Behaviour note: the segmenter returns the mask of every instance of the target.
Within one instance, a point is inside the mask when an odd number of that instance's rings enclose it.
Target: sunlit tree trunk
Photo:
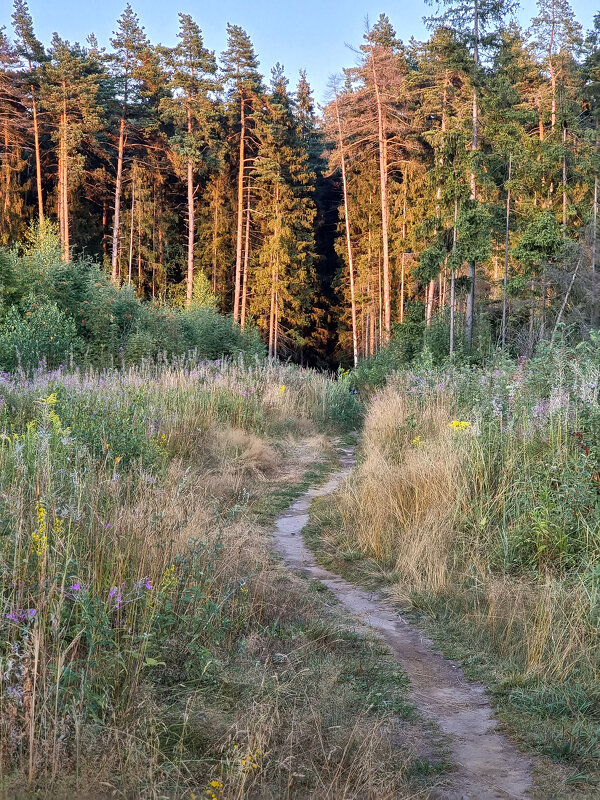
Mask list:
[[[241,312],[240,324],[243,330],[245,326],[247,303],[248,279],[249,258],[250,248],[251,205],[250,185],[248,185],[247,192],[246,217],[245,245],[244,250],[243,276],[242,287]]]
[[[234,299],[233,316],[236,323],[239,319],[240,313],[242,259],[244,226],[243,228],[244,206],[245,161],[246,124],[245,111],[245,98],[241,93],[240,106],[240,111],[241,115],[240,120],[241,128],[240,135],[238,181],[237,210],[236,253],[234,284]]]
[[[186,306],[190,307],[193,295],[194,273],[195,216],[194,199],[194,188],[193,161],[191,157],[188,157],[187,164],[187,193],[188,215],[188,231],[187,264],[186,299]],[[187,117],[187,127],[188,135],[192,135],[192,125],[191,100],[188,96]]]
[[[358,365],[358,349],[357,330],[354,273],[353,252],[352,248],[347,183],[345,155],[338,100],[336,96],[335,104],[338,133],[338,144],[340,153],[342,177],[342,181],[345,221],[346,242],[349,268],[350,295],[351,307],[351,319],[353,350],[353,356],[354,366]]]

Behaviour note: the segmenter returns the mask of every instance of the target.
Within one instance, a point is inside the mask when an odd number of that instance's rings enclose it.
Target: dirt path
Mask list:
[[[498,729],[482,685],[466,681],[459,667],[439,654],[428,639],[400,615],[380,596],[360,588],[319,566],[300,535],[309,520],[309,509],[313,499],[332,493],[353,467],[354,451],[342,450],[342,470],[333,476],[321,487],[312,489],[297,500],[276,521],[275,546],[287,565],[324,584],[344,606],[384,639],[410,678],[413,703],[425,717],[435,722],[443,732],[449,735],[451,757],[456,769],[432,791],[430,797],[448,800],[505,800],[509,798],[526,798],[531,784],[531,762]]]

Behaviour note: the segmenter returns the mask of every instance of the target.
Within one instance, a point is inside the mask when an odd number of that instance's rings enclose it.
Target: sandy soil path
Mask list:
[[[276,521],[275,547],[287,565],[324,584],[361,623],[375,630],[385,641],[411,680],[413,702],[423,716],[435,722],[444,733],[448,734],[451,757],[456,768],[432,790],[430,797],[448,800],[505,800],[509,798],[527,798],[531,783],[531,763],[498,728],[483,686],[466,680],[459,666],[444,658],[421,632],[406,620],[382,597],[352,584],[318,565],[313,554],[305,544],[301,534],[309,519],[308,512],[313,499],[332,493],[350,472],[354,463],[354,451],[341,450],[342,468],[323,485],[309,490],[292,504]]]

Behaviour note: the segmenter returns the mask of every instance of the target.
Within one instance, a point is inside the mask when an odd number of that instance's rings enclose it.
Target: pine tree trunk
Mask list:
[[[553,54],[553,49],[555,30],[554,5],[553,3],[551,29],[548,52],[548,63],[550,75],[552,91],[551,110],[551,130],[554,131],[556,120],[557,96],[557,79],[552,58]]]
[[[187,165],[187,192],[188,214],[188,237],[187,260],[186,301],[186,305],[189,309],[193,296],[194,274],[195,217],[194,200],[194,187],[193,162],[191,158],[188,158]],[[191,100],[188,96],[187,119],[187,127],[188,135],[191,136],[192,132]]]
[[[450,357],[453,358],[455,343],[455,264],[454,257],[456,252],[457,240],[458,199],[455,195],[454,208],[453,238],[451,273],[450,292],[450,320],[449,349]]]
[[[108,214],[107,194],[106,189],[107,185],[106,168],[103,168],[103,176],[102,207],[102,250],[104,263],[106,263],[107,253],[107,236]]]
[[[431,325],[433,313],[434,298],[435,286],[435,279],[431,279],[426,290],[426,326],[428,329]]]
[[[3,215],[6,219],[10,203],[10,185],[11,167],[9,161],[9,145],[8,122],[8,117],[6,117],[4,123],[4,157],[3,161],[4,183],[4,192]]]
[[[141,220],[141,216],[142,208],[141,203],[138,202],[137,207],[138,237],[137,235],[138,261],[138,291],[142,297],[143,286],[142,285],[142,252],[141,243],[142,239]]]
[[[213,225],[212,248],[212,288],[213,294],[217,295],[217,246],[218,234],[219,212],[219,196],[217,183],[215,181],[214,202]]]
[[[391,296],[389,250],[389,221],[388,198],[388,171],[387,142],[382,100],[380,93],[373,48],[371,44],[371,60],[378,120],[378,138],[381,208],[383,259],[383,298],[384,334],[385,342],[389,341],[391,333]]]
[[[274,296],[274,334],[273,357],[277,359],[278,351],[279,318],[279,294],[278,290],[279,274],[279,253],[276,257],[275,291]]]
[[[567,182],[567,168],[566,153],[567,131],[566,124],[563,124],[563,145],[562,168],[562,180],[563,184],[562,191],[562,233],[563,239],[566,239],[567,233],[567,194],[566,190]]]
[[[62,186],[63,192],[62,204],[63,214],[63,261],[68,264],[70,253],[69,218],[68,183],[68,154],[66,137],[67,137],[68,118],[66,104],[66,98],[63,101],[63,124],[62,128],[63,156],[62,168],[63,172]],[[66,87],[63,85],[63,89],[66,95]]]
[[[511,188],[510,184],[512,169],[512,156],[509,156],[508,179],[509,184],[507,193],[506,212],[505,241],[504,266],[503,285],[503,301],[502,316],[501,339],[502,350],[505,351],[507,320],[507,294],[508,274],[509,252],[509,232],[510,218]]]
[[[246,318],[247,298],[248,271],[249,263],[250,241],[251,210],[250,185],[248,185],[247,192],[246,221],[245,241],[242,286],[241,315],[240,324],[243,331]]]
[[[274,355],[273,345],[274,339],[274,327],[275,305],[275,278],[274,259],[271,255],[271,281],[270,302],[269,325],[269,331],[268,354],[269,359],[273,359]]]
[[[36,174],[36,182],[38,205],[38,213],[40,222],[44,221],[44,210],[42,186],[40,150],[39,135],[39,126],[37,109],[37,105],[35,97],[34,86],[31,87],[32,101],[34,140]]]
[[[354,366],[358,366],[358,349],[357,330],[354,273],[353,252],[352,248],[350,224],[345,157],[341,124],[339,112],[339,107],[336,96],[336,112],[338,131],[338,141],[340,152],[345,220],[346,241],[349,267],[350,294],[351,306],[351,318]]]
[[[245,148],[246,131],[245,108],[245,100],[243,94],[241,94],[240,104],[241,114],[241,124],[239,158],[238,183],[237,214],[236,255],[234,287],[234,304],[233,313],[234,321],[238,321],[240,314],[241,275],[242,263],[243,229],[244,201]]]
[[[400,297],[400,323],[403,324],[404,322],[404,315],[405,293],[405,252],[403,251],[401,255],[401,274]]]
[[[591,269],[594,274],[596,271],[596,262],[597,240],[597,227],[598,205],[598,176],[595,176],[594,185],[593,217],[592,247]]]
[[[545,265],[543,268],[541,280],[541,319],[539,339],[543,339],[545,337],[546,325],[546,296],[547,290]]]
[[[131,285],[132,281],[132,273],[133,251],[133,242],[134,222],[135,200],[135,177],[134,175],[132,185],[132,192],[131,213],[130,236],[129,256],[128,265],[128,284]]]
[[[470,349],[473,339],[474,312],[475,302],[475,292],[476,266],[474,262],[469,262],[468,271],[470,282],[469,291],[467,297],[467,301],[465,325],[467,342]],[[478,149],[478,105],[477,88],[474,81],[473,89],[472,118],[472,153]],[[479,9],[478,0],[475,0],[474,39],[475,39],[474,60],[475,73],[474,80],[476,80],[479,67]],[[476,186],[475,173],[473,169],[471,173],[471,200],[476,201]]]
[[[125,124],[125,112],[123,111],[120,122],[119,138],[118,145],[117,172],[116,176],[114,210],[112,247],[111,268],[111,279],[114,284],[118,281],[118,258],[120,227],[120,209],[122,185],[122,177],[124,154]]]

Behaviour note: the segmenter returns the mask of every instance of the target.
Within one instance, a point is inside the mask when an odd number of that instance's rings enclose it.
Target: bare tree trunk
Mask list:
[[[508,184],[506,208],[505,243],[504,264],[503,287],[503,303],[502,316],[501,339],[502,350],[505,351],[506,338],[507,316],[507,294],[508,274],[509,252],[509,237],[510,215],[511,193],[511,187],[510,183],[512,170],[512,155],[509,156],[508,177]]]
[[[379,347],[381,348],[384,342],[384,325],[383,321],[384,317],[383,305],[382,282],[381,259],[381,253],[379,250],[378,257],[378,279],[379,301]]]
[[[188,235],[187,258],[186,300],[186,306],[190,307],[193,297],[194,275],[195,226],[194,192],[193,169],[192,159],[188,159],[187,168],[187,191],[188,213]]]
[[[161,268],[161,276],[164,275],[163,264],[164,266],[164,237],[162,225],[159,218],[158,234],[159,250],[159,264]]]
[[[142,255],[141,242],[142,238],[141,223],[141,214],[142,208],[141,203],[138,202],[137,207],[138,237],[137,235],[138,261],[138,291],[141,296],[142,290]]]
[[[455,266],[454,259],[457,243],[457,229],[458,207],[458,198],[455,196],[454,209],[453,240],[450,291],[450,338],[449,347],[450,357],[453,358],[455,343]]]
[[[233,313],[234,321],[238,321],[240,314],[241,279],[242,259],[243,235],[244,197],[245,163],[245,146],[246,134],[245,101],[243,94],[241,94],[240,104],[241,124],[239,155],[238,186],[237,211],[236,254],[234,285],[234,302]]]
[[[351,318],[354,366],[356,367],[358,363],[358,347],[357,330],[353,256],[350,225],[346,169],[345,156],[338,100],[336,95],[335,103],[338,132],[338,143],[340,151],[344,205],[346,240],[349,270],[351,312]]]
[[[547,292],[546,275],[545,264],[542,268],[541,283],[541,311],[540,334],[539,336],[540,340],[544,338],[545,334],[546,322],[546,296]]]
[[[405,293],[405,252],[403,251],[401,255],[401,275],[400,298],[400,323],[403,324],[404,322],[404,315]]]
[[[132,192],[131,213],[130,238],[128,268],[128,284],[131,285],[132,279],[133,244],[134,221],[135,201],[135,175],[132,182]]]
[[[275,290],[274,299],[274,332],[273,355],[275,359],[278,354],[278,344],[279,322],[279,294],[278,290],[279,274],[279,253],[277,253],[276,258]]]
[[[218,233],[219,211],[219,196],[217,183],[215,181],[214,204],[213,225],[212,248],[212,288],[213,294],[217,295],[217,245]]]
[[[44,209],[42,187],[41,167],[38,116],[34,87],[31,87],[33,119],[34,139],[35,160],[36,170],[36,182],[38,206],[38,213],[40,222],[44,221]]]
[[[558,327],[562,320],[562,317],[564,312],[573,286],[582,263],[583,263],[583,255],[580,255],[574,271],[558,315],[553,330],[550,343],[553,344]]]
[[[240,322],[242,330],[245,327],[247,300],[248,266],[249,268],[251,210],[251,194],[250,185],[248,185],[247,192],[246,220],[245,243],[244,254],[241,311],[241,317]]]
[[[472,115],[472,153],[478,150],[478,105],[477,88],[475,83],[479,66],[479,9],[478,0],[475,0],[474,35],[475,42],[474,49],[474,66],[475,70],[473,90]],[[475,298],[476,266],[475,262],[471,261],[468,266],[468,272],[470,280],[470,285],[467,297],[466,316],[465,323],[467,343],[470,349],[473,339],[473,333]],[[474,170],[471,171],[471,200],[476,201],[476,183]]]
[[[389,252],[389,220],[388,197],[388,171],[387,142],[382,100],[379,87],[377,71],[375,65],[374,50],[371,43],[370,49],[378,122],[378,138],[381,208],[383,255],[383,296],[385,341],[387,342],[391,334],[391,298]]]
[[[552,17],[551,28],[548,51],[548,63],[551,81],[552,92],[551,111],[551,130],[554,131],[556,120],[556,111],[557,105],[556,101],[557,93],[557,78],[552,58],[553,54],[553,49],[555,30],[555,7],[553,2],[552,7]]]
[[[62,170],[63,174],[62,181],[62,189],[63,195],[62,200],[63,222],[63,262],[68,263],[70,255],[69,216],[68,183],[68,155],[66,138],[67,134],[68,120],[66,104],[66,99],[63,99],[63,122],[61,135],[63,152],[62,165]],[[63,86],[63,90],[66,94],[66,87]]]
[[[562,181],[563,185],[562,190],[562,233],[563,239],[566,239],[567,233],[567,194],[566,190],[567,182],[567,168],[566,153],[567,131],[566,124],[563,124],[563,144],[562,167]]]
[[[108,220],[108,209],[106,189],[107,185],[106,170],[104,167],[103,172],[103,186],[102,209],[102,250],[104,262],[105,264],[108,252],[107,232]]]
[[[4,181],[5,187],[3,209],[4,216],[6,217],[10,204],[10,189],[11,167],[9,161],[9,144],[8,121],[8,117],[6,117],[4,121],[4,150],[5,156],[3,162]]]
[[[436,283],[435,279],[431,279],[429,283],[428,290],[426,288],[426,327],[430,328],[433,314],[434,299],[435,287]]]
[[[370,317],[370,329],[369,352],[370,355],[374,355],[376,351],[376,322],[375,315],[373,307]]]
[[[598,200],[598,176],[595,176],[594,185],[593,217],[592,247],[591,269],[594,274],[596,271],[597,233]]]
[[[120,227],[120,209],[122,186],[122,177],[124,154],[125,128],[125,112],[123,108],[120,124],[118,146],[117,169],[115,191],[112,247],[111,268],[111,279],[114,284],[118,281],[118,258]]]
[[[271,292],[270,303],[269,326],[269,331],[268,354],[269,359],[273,359],[274,326],[275,304],[275,279],[274,260],[271,256]]]

